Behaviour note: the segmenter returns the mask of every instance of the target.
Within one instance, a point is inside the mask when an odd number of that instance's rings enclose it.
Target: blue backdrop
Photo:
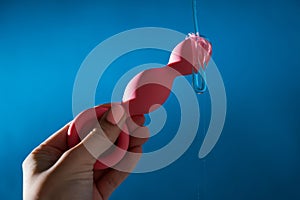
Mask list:
[[[198,151],[203,138],[203,128],[199,128],[199,134],[187,152],[173,164],[161,170],[145,174],[132,174],[113,195],[111,199],[120,199],[124,196],[128,199],[207,199],[211,200],[236,199],[300,199],[300,127],[299,118],[300,86],[299,81],[300,53],[300,2],[296,0],[251,0],[239,1],[201,0],[199,12],[200,28],[202,34],[207,35],[213,44],[213,57],[224,79],[228,101],[228,109],[226,122],[221,138],[212,152],[203,160],[198,159]],[[20,199],[22,194],[22,178],[21,163],[29,152],[51,134],[72,119],[72,89],[74,80],[81,63],[90,51],[103,40],[122,31],[138,27],[153,26],[169,28],[185,33],[193,32],[191,2],[186,0],[140,1],[73,1],[0,1],[0,8],[0,130],[1,138],[0,142],[1,176],[0,183],[1,199]],[[122,62],[116,61],[115,66],[125,71],[139,64],[150,62],[167,63],[168,53],[148,50],[124,57]],[[145,147],[146,151],[156,149],[167,143],[172,137],[171,133],[156,135]],[[97,103],[108,100],[114,79],[107,79],[107,88],[102,88],[97,94]],[[205,113],[202,118],[209,120],[209,98],[206,94],[198,98]],[[176,98],[171,97],[166,107],[171,120],[176,106]],[[115,77],[116,70],[107,71],[107,77]],[[207,127],[204,119],[202,126]]]

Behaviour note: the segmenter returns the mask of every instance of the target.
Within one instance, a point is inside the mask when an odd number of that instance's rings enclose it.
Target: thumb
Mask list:
[[[94,129],[78,144],[70,150],[70,156],[69,154],[70,159],[73,164],[82,165],[82,164],[86,165],[93,166],[96,161],[98,157],[111,147],[117,139],[126,120],[126,115],[124,109],[121,105],[113,105],[110,110],[105,113],[100,120],[100,126]]]

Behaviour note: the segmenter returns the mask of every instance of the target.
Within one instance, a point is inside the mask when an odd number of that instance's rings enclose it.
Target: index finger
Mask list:
[[[59,130],[49,137],[43,142],[40,144],[43,145],[50,146],[55,148],[63,152],[64,152],[68,149],[67,142],[67,133],[70,123],[70,122],[63,127]]]

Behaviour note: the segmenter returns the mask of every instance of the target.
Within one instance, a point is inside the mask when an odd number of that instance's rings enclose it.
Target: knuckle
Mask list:
[[[107,183],[111,189],[113,189],[117,188],[118,185],[114,179],[115,178],[110,177],[108,178],[107,179]]]
[[[105,120],[101,123],[101,127],[102,131],[100,130],[98,130],[99,134],[103,139],[104,141],[109,140],[114,143],[117,138],[118,134],[120,131],[119,127],[118,126],[114,126],[110,124]]]

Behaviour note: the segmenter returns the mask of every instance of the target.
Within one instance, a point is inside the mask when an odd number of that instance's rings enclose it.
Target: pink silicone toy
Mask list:
[[[169,62],[165,67],[148,69],[136,75],[128,84],[125,90],[123,98],[121,103],[129,116],[141,115],[149,113],[156,109],[166,101],[170,93],[174,79],[179,75],[187,75],[192,74],[193,68],[197,72],[201,66],[204,69],[205,64],[209,62],[212,52],[212,46],[206,39],[194,34],[190,34],[187,38],[176,46],[173,50],[170,57]],[[93,128],[95,115],[98,119],[112,106],[107,104],[94,107],[80,113],[71,123],[68,132],[68,147],[71,148],[80,142],[79,132],[87,131],[86,133]],[[94,166],[94,170],[104,169],[116,165],[124,156],[129,144],[129,137],[127,127],[125,124],[116,143],[117,148],[115,148],[111,151],[100,157],[98,159]]]

